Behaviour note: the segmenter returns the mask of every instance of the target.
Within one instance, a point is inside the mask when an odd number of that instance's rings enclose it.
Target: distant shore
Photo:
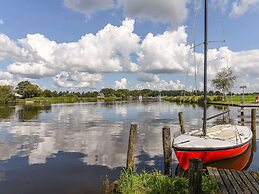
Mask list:
[[[108,97],[101,98],[93,97],[87,97],[67,96],[63,96],[59,97],[38,97],[22,99],[17,99],[15,103],[16,104],[29,104],[33,105],[41,104],[39,105],[46,104],[67,103],[90,102],[97,102],[102,101],[104,102],[125,101],[140,100],[136,97],[134,98],[130,98]],[[241,101],[242,97],[241,95],[235,95],[231,96],[225,96],[223,99],[223,96],[208,96],[207,103],[212,105],[229,106],[236,106],[243,107],[241,106],[250,107],[259,107],[259,102],[256,102],[256,96],[258,95],[246,95],[244,96],[244,100],[243,104]],[[198,104],[202,105],[204,100],[203,101],[203,96],[196,96],[192,95],[194,96],[165,96],[158,98],[152,97],[152,101],[157,99],[161,100],[178,103],[193,104]],[[150,100],[151,100],[147,95],[147,97],[143,96],[143,101]]]
[[[259,101],[257,104],[256,100],[256,96],[258,95],[245,95],[244,98],[244,102],[241,101],[242,97],[241,95],[234,95],[230,96],[224,96],[226,97],[220,96],[208,96],[207,100],[208,102],[208,104],[218,105],[227,106],[259,106]],[[164,97],[163,99],[167,101],[181,103],[197,103],[202,104],[204,100],[203,97],[204,96],[175,96],[171,97]]]

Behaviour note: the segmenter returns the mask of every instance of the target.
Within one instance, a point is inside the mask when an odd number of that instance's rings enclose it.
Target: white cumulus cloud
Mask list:
[[[89,17],[96,12],[103,10],[107,10],[113,8],[120,9],[121,7],[126,17],[134,18],[138,18],[142,20],[149,20],[155,22],[163,22],[161,23],[169,22],[176,25],[183,23],[186,19],[188,14],[188,10],[187,6],[190,0],[169,0],[171,1],[165,0],[116,0],[118,1],[112,0],[64,0],[64,5],[71,10],[76,11],[85,15]]]
[[[126,89],[127,87],[128,82],[126,78],[122,78],[121,80],[117,81],[115,81],[115,89]]]
[[[61,73],[57,75],[53,78],[55,85],[61,87],[73,89],[82,88],[94,88],[97,82],[99,82],[102,80],[102,76],[99,74],[94,74],[75,72],[61,72]]]
[[[259,58],[259,50],[257,49],[255,50],[244,51],[236,52],[231,52],[231,59],[230,57],[232,67],[234,71],[235,71],[240,75],[246,75],[255,76],[259,77],[259,62],[258,64]]]
[[[141,51],[139,54],[138,62],[141,67],[140,69],[145,72],[160,73],[165,73],[192,72],[195,70],[190,66],[192,61],[189,59],[192,59],[192,51],[190,46],[186,45],[187,41],[187,34],[185,31],[185,27],[181,26],[175,31],[166,31],[161,35],[157,35],[155,36],[150,32],[144,39],[141,45]]]
[[[186,89],[184,84],[182,84],[180,80],[172,81],[171,79],[170,81],[160,80],[160,81],[152,83],[153,82],[140,83],[136,85],[136,88],[139,89],[146,89],[144,88],[155,90],[177,90]]]
[[[26,78],[30,78],[35,79],[44,77],[48,77],[52,76],[55,72],[54,69],[49,69],[51,68],[46,67],[45,63],[41,62],[33,63],[35,62],[26,62],[22,63],[17,62],[15,63],[9,64],[7,68],[10,73],[19,75]]]
[[[15,42],[11,40],[10,39],[9,37],[3,34],[0,34],[0,60],[2,60],[7,57],[17,58],[18,57],[25,57],[26,54],[21,48],[17,46]]]
[[[112,72],[131,71],[135,71],[139,68],[135,63],[131,62],[130,55],[138,51],[140,38],[135,34],[133,33],[134,27],[134,20],[125,19],[121,26],[117,27],[110,24],[107,25],[95,35],[91,34],[87,34],[81,38],[78,42],[66,43],[59,44],[55,49],[54,53],[55,57],[55,63],[63,70],[68,69],[80,71],[95,72]]]
[[[55,84],[61,87],[72,87],[73,83],[77,87],[93,87],[102,80],[101,73],[122,73],[120,72],[136,73],[138,81],[149,82],[144,84],[148,87],[157,87],[166,88],[182,88],[181,84],[175,81],[169,82],[159,80],[162,73],[177,73],[194,75],[193,52],[190,45],[187,45],[187,34],[184,26],[179,27],[175,30],[166,31],[162,34],[154,35],[150,33],[145,37],[141,39],[134,31],[134,20],[129,19],[125,19],[120,26],[116,26],[109,24],[95,34],[86,34],[77,41],[64,43],[57,43],[40,34],[29,34],[25,38],[14,41],[4,34],[0,34],[0,61],[10,58],[11,62],[7,67],[8,72],[16,77],[31,78],[37,79],[47,77],[54,77]],[[237,75],[238,73],[238,79],[245,83],[250,82],[259,77],[259,70],[258,66],[259,56],[259,49],[234,52],[225,47],[217,49],[210,49],[208,52],[208,79],[212,79],[220,68],[228,66],[232,68]],[[202,63],[198,67],[198,74],[201,78],[203,70],[203,53],[196,53],[196,58]],[[125,86],[121,83],[127,83],[120,80],[117,85]],[[132,55],[137,56],[133,58]]]
[[[183,23],[186,19],[188,14],[187,3],[188,5],[189,0],[169,0],[171,1],[165,0],[122,0],[122,3],[125,14],[128,17],[135,18],[146,19],[157,22],[170,22],[174,24],[179,24]]]
[[[49,76],[53,75],[55,67],[49,64],[53,64],[51,56],[53,48],[56,44],[55,42],[49,40],[42,35],[38,34],[29,35],[28,34],[26,38],[18,40],[17,42],[10,40],[6,35],[0,34],[0,61],[6,58],[10,58],[15,62],[9,64],[7,68],[9,72],[14,74],[18,74],[24,77],[31,78],[37,78]]]
[[[141,72],[137,74],[137,78],[139,81],[148,82],[158,82],[160,80],[159,75],[148,73]]]
[[[258,65],[259,57],[259,49],[251,50],[234,52],[229,49],[226,47],[222,47],[218,49],[212,49],[208,51],[208,79],[209,81],[213,79],[219,70],[224,67],[230,67],[233,71],[233,73],[237,76],[236,85],[235,83],[236,88],[235,91],[238,91],[239,85],[243,85],[246,83],[250,83],[251,87],[246,90],[249,91],[259,91],[255,88],[259,88],[253,84],[255,79],[259,76],[259,63]],[[199,73],[201,77],[203,72],[203,67],[201,67]]]
[[[222,11],[220,12],[225,12],[225,10],[226,10],[228,6],[229,0],[212,0],[212,3],[214,7],[220,10]]]
[[[18,77],[8,72],[0,71],[0,85],[7,85],[16,86],[19,81],[20,81],[22,80]]]
[[[52,41],[47,38],[43,35],[39,34],[28,34],[27,37],[19,40],[19,43],[25,51],[26,53],[30,53],[35,61],[44,61],[48,63],[53,63],[53,58],[54,58],[53,54],[53,50],[56,45],[57,47],[57,43],[54,41]]]
[[[64,0],[64,5],[70,9],[71,9],[78,12],[82,13],[88,17],[90,17],[91,14],[97,11],[110,9],[111,8],[115,6],[115,4],[113,0]]]
[[[259,63],[258,65],[259,57],[259,51],[258,49],[245,51],[234,52],[230,50],[226,47],[222,47],[217,50],[218,49],[212,49],[208,51],[208,73],[210,77],[211,77],[215,76],[219,69],[223,68],[224,67],[231,67],[236,74],[238,74],[239,77],[248,75],[255,76],[259,76]]]
[[[122,72],[120,71],[130,72],[138,70],[138,65],[131,61],[130,54],[138,52],[140,37],[133,32],[134,28],[134,20],[125,19],[119,27],[108,24],[95,35],[91,34],[87,34],[81,37],[81,39],[76,42],[60,43],[60,45],[40,34],[30,34],[25,38],[21,39],[16,43],[3,34],[0,34],[0,60],[9,56],[13,58],[15,62],[10,64],[8,68],[10,72],[23,75],[30,77],[35,77],[52,76],[57,71],[65,71],[72,72],[74,71],[96,73],[105,72]]]
[[[138,65],[131,61],[131,54],[138,52],[140,37],[134,33],[134,20],[125,19],[120,26],[107,25],[94,35],[92,34],[87,34],[81,37],[81,39],[76,42],[61,43],[57,44],[56,42],[50,40],[43,35],[39,34],[28,34],[26,38],[20,39],[16,42],[11,40],[4,34],[0,34],[0,60],[11,57],[14,61],[6,67],[10,73],[19,75],[25,78],[38,78],[55,76],[57,74],[62,71],[71,72],[103,73],[104,72],[133,72],[138,71]],[[93,84],[89,84],[90,88]],[[63,84],[57,84],[61,86]]]
[[[0,71],[0,85],[13,85],[13,80],[12,82],[13,78],[13,75],[7,72],[4,72]]]
[[[232,10],[230,14],[230,15],[234,17],[238,17],[243,15],[247,12],[251,10],[258,10],[259,8],[259,0],[240,0],[233,2],[232,6]]]

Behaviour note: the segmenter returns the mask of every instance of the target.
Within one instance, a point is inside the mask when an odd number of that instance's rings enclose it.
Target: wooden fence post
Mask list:
[[[164,174],[167,175],[172,176],[172,148],[171,139],[170,128],[168,126],[164,126],[162,129],[163,148],[164,162]]]
[[[256,116],[257,118],[256,113],[256,109],[251,109],[251,129],[253,134],[252,145],[253,151],[256,152]]]
[[[181,132],[183,135],[185,133],[185,129],[184,122],[183,112],[179,112],[178,114],[180,126]]]
[[[132,172],[135,168],[134,159],[136,149],[137,135],[137,124],[131,124],[130,127],[129,139],[128,146],[127,157],[126,170],[132,170]]]
[[[191,158],[189,161],[189,194],[200,194],[202,190],[202,161],[200,159],[196,158]]]

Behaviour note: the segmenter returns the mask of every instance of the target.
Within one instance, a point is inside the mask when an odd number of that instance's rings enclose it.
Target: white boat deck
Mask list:
[[[212,149],[210,148],[217,149],[223,149],[238,146],[236,145],[244,144],[251,140],[252,136],[252,133],[249,127],[244,126],[232,125],[219,125],[209,128],[207,128],[207,136],[202,136],[202,132],[201,130],[197,131],[194,131],[180,135],[180,136],[176,137],[173,143],[173,147],[180,149],[182,148],[186,149],[190,148],[191,149],[207,149],[205,148]]]

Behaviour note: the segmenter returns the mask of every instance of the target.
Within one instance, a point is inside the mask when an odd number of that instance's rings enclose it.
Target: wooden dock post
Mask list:
[[[241,107],[241,126],[244,126],[244,107]]]
[[[256,116],[257,118],[256,113],[256,109],[251,109],[251,129],[253,134],[252,145],[253,151],[256,152]]]
[[[202,190],[202,161],[200,159],[196,158],[191,158],[189,161],[189,194],[200,194]]]
[[[107,177],[107,174],[104,181],[103,180],[102,189],[102,194],[109,194],[110,192],[110,185],[109,181]]]
[[[103,194],[107,194],[116,193],[116,189],[118,188],[118,182],[117,180],[113,182],[110,183],[107,177],[107,176],[106,174],[105,180],[104,180],[102,185],[102,189],[101,193]]]
[[[135,168],[134,158],[136,149],[137,137],[137,124],[133,123],[130,126],[129,140],[128,145],[127,157],[126,170],[131,170],[132,172]]]
[[[163,148],[164,162],[164,174],[167,175],[172,176],[172,148],[171,139],[170,128],[168,126],[164,126],[162,129]]]
[[[185,129],[184,122],[183,112],[179,112],[178,114],[180,126],[181,132],[183,135],[185,133]]]

